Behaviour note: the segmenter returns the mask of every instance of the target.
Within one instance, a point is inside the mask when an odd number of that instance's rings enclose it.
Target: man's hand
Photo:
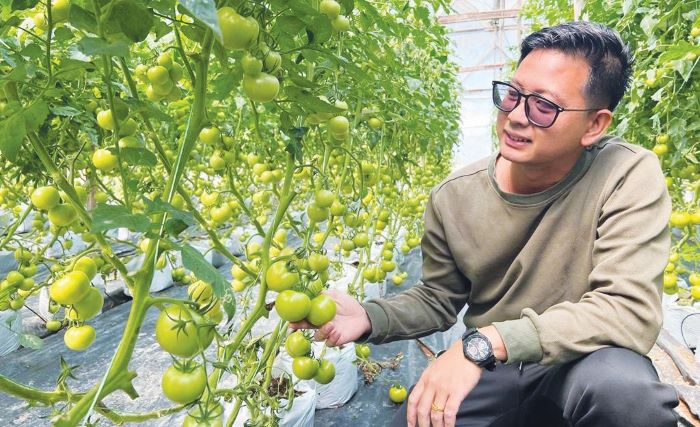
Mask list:
[[[465,358],[462,348],[462,342],[459,340],[444,353],[430,364],[425,370],[409,396],[407,406],[407,419],[409,427],[447,426],[455,426],[457,412],[462,402],[477,384],[481,376],[482,368]],[[433,405],[438,409],[443,411],[433,411]]]
[[[345,293],[335,290],[331,290],[325,293],[330,296],[336,303],[336,315],[334,319],[321,326],[320,329],[306,321],[296,322],[289,323],[292,329],[318,329],[315,334],[314,338],[317,342],[325,340],[328,346],[339,346],[355,340],[371,330],[371,324],[368,316],[365,310],[357,300]]]

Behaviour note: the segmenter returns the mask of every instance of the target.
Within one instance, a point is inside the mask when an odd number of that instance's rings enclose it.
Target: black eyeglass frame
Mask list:
[[[525,114],[528,122],[537,127],[546,128],[553,126],[560,113],[570,111],[585,112],[601,110],[605,108],[576,109],[568,108],[563,108],[556,103],[538,94],[533,93],[529,94],[524,94],[517,88],[508,82],[494,80],[492,83],[492,100],[497,109],[505,113],[509,113],[515,110],[518,106],[524,97]],[[550,124],[546,126],[533,121],[530,116],[530,108],[528,102],[529,97],[537,98],[552,105],[555,109],[556,113]],[[509,87],[516,91],[518,97],[513,108],[509,110],[499,107],[499,106],[496,100],[496,86],[499,84],[504,85]]]

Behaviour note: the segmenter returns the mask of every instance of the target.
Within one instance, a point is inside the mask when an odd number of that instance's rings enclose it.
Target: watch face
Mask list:
[[[472,338],[467,342],[467,346],[466,351],[470,358],[478,362],[486,360],[489,356],[491,352],[489,347],[489,343],[483,338],[478,336]]]

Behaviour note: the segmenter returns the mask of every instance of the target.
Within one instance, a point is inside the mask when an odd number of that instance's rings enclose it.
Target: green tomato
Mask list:
[[[273,291],[280,292],[290,289],[300,281],[299,273],[290,271],[289,270],[285,262],[274,262],[268,269],[266,273],[266,282],[269,289]]]
[[[67,311],[67,318],[74,320],[86,321],[91,319],[101,313],[104,302],[104,297],[98,288],[91,286],[85,296],[79,301],[73,304],[71,309]]]
[[[65,345],[70,349],[76,351],[82,351],[91,346],[95,339],[96,335],[94,328],[90,325],[84,325],[80,326],[75,326],[70,328],[65,332],[64,339]]]
[[[53,283],[49,288],[49,294],[52,299],[62,305],[71,305],[77,303],[86,296],[90,289],[90,280],[82,271],[74,271],[68,273]]]
[[[98,270],[97,265],[93,259],[87,256],[83,256],[76,261],[73,267],[73,271],[82,271],[87,276],[90,281],[96,276]]]
[[[295,376],[300,379],[304,380],[308,380],[313,378],[316,374],[319,368],[319,364],[317,360],[306,356],[294,358],[292,364],[292,370]]]
[[[328,208],[319,206],[316,202],[311,202],[307,207],[307,214],[309,218],[312,222],[319,223],[324,221],[328,219],[330,213]]]
[[[162,85],[171,80],[170,78],[168,69],[162,66],[158,65],[149,68],[147,72],[147,76],[149,81],[154,85]]]
[[[339,16],[341,9],[340,4],[334,0],[322,0],[319,8],[321,13],[325,14],[329,19],[333,20]]]
[[[186,369],[182,369],[176,365],[171,365],[165,372],[162,378],[161,384],[164,395],[173,402],[185,404],[192,402],[200,398],[205,389],[207,380],[205,369],[201,364],[197,364]]]
[[[42,210],[50,210],[61,202],[60,195],[58,191],[55,187],[47,186],[36,188],[32,193],[31,200],[33,205]]]
[[[116,124],[114,120],[113,114],[111,110],[98,111],[96,119],[99,126],[104,129],[113,131],[116,127]]]
[[[328,360],[321,360],[317,371],[313,378],[317,383],[322,384],[328,384],[334,380],[335,376],[335,367],[333,363]]]
[[[160,313],[156,323],[156,339],[160,346],[167,352],[180,357],[189,358],[194,356],[209,346],[214,338],[214,332],[212,327],[205,324],[204,319],[194,311],[174,305],[168,307]]]
[[[308,260],[309,266],[313,271],[318,272],[324,271],[328,269],[330,262],[329,258],[325,255],[317,252],[312,252],[309,256]]]
[[[68,20],[70,13],[70,4],[69,0],[53,0],[51,3],[51,9],[52,19],[54,23],[62,22]]]
[[[311,350],[311,342],[306,338],[302,332],[297,330],[289,335],[286,340],[285,344],[285,348],[290,356],[295,357],[305,356],[309,354]]]
[[[258,74],[262,72],[263,66],[263,61],[255,57],[249,53],[245,53],[241,60],[241,64],[243,69],[244,74],[253,76]]]
[[[113,154],[107,149],[97,149],[92,156],[92,161],[95,167],[100,170],[104,172],[109,172],[113,170],[118,167],[119,163],[118,157]]]
[[[264,72],[262,72],[256,75],[244,75],[242,84],[243,92],[253,101],[262,103],[271,101],[275,99],[279,93],[280,85],[277,78]]]
[[[406,388],[399,384],[395,384],[390,387],[389,392],[389,397],[391,401],[398,404],[404,402],[406,398],[408,393]]]
[[[296,322],[302,320],[307,317],[311,309],[311,300],[306,294],[291,290],[284,290],[277,295],[275,302],[275,308],[280,317],[285,320],[291,322]]]
[[[310,305],[310,309],[307,316],[306,315],[308,321],[315,326],[319,327],[333,319],[336,314],[336,303],[331,297],[326,294],[321,294],[312,299]]]
[[[231,7],[221,7],[217,12],[218,22],[222,32],[222,43],[225,48],[233,50],[238,49],[244,49],[251,45],[258,37],[259,31],[259,26],[256,20],[251,17],[244,17],[240,15]]]

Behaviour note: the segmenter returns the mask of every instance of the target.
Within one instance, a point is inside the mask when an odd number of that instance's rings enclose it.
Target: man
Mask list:
[[[677,395],[671,387],[660,382],[646,354],[653,345],[661,327],[661,277],[668,258],[670,239],[667,226],[671,205],[657,158],[647,150],[604,135],[612,120],[612,113],[626,89],[631,67],[630,53],[616,32],[599,24],[576,22],[543,29],[523,40],[518,68],[510,82],[493,82],[493,100],[498,109],[497,128],[500,152],[454,172],[431,192],[425,215],[422,284],[387,300],[373,300],[361,305],[347,295],[332,293],[338,304],[337,318],[317,331],[316,336],[334,346],[354,340],[380,343],[423,336],[451,327],[463,305],[469,304],[464,321],[468,332],[427,367],[392,425],[445,426],[552,425],[551,413],[566,426],[676,426]]]

